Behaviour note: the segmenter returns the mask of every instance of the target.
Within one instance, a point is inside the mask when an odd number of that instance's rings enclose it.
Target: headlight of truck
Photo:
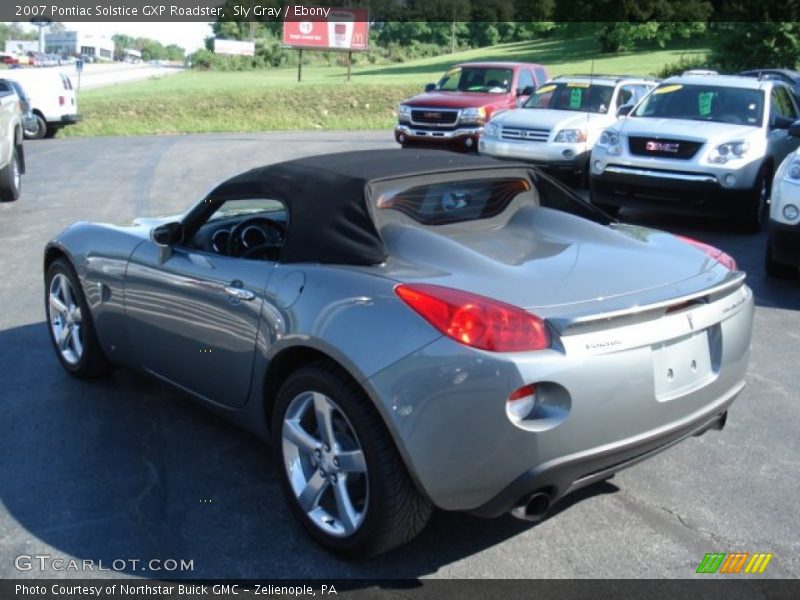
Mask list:
[[[499,127],[497,124],[490,122],[485,127],[483,133],[484,137],[497,137],[499,133]]]
[[[745,156],[750,147],[748,141],[733,141],[721,144],[712,150],[709,156],[709,161],[718,164],[724,164],[731,160],[739,159]]]
[[[485,122],[486,112],[483,107],[465,108],[461,113],[460,121],[463,123],[469,123],[482,124]]]
[[[619,134],[612,130],[606,130],[601,135],[598,141],[598,145],[605,148],[607,153],[613,155],[620,155],[622,150],[621,147],[621,139]]]
[[[406,105],[401,104],[398,108],[397,112],[399,121],[409,121],[411,118],[411,107]]]
[[[565,129],[558,132],[554,138],[554,142],[559,143],[578,143],[585,142],[587,138],[585,130],[575,129]]]

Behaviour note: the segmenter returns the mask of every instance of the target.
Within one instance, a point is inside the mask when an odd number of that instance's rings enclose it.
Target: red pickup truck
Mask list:
[[[403,101],[398,107],[398,124],[395,129],[395,138],[402,146],[413,145],[447,144],[463,150],[475,149],[484,124],[496,110],[514,108],[550,77],[546,68],[537,64],[510,62],[475,62],[456,65],[446,72],[439,82],[426,84],[424,93]]]

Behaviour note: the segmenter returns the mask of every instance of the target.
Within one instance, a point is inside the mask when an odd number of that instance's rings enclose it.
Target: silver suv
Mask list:
[[[588,162],[591,149],[603,131],[617,121],[618,108],[628,105],[629,110],[657,84],[654,80],[638,77],[599,75],[575,75],[558,77],[539,87],[521,108],[505,111],[492,118],[485,128],[479,143],[479,153],[500,158],[516,159],[531,162],[556,174],[585,175],[584,188],[588,183]]]
[[[788,136],[788,129],[798,118],[798,109],[790,89],[780,81],[731,76],[690,76],[668,78],[635,107],[629,115],[604,131],[590,155],[592,201],[612,215],[622,207],[650,208],[662,211],[722,216],[738,220],[747,230],[758,231],[764,221],[773,173],[785,156],[797,148],[799,139]]]

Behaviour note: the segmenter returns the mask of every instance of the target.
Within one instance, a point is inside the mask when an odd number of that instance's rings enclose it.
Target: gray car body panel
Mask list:
[[[73,225],[47,245],[48,260],[57,251],[67,256],[80,278],[102,348],[114,362],[155,375],[192,394],[239,425],[268,439],[268,367],[281,354],[296,348],[312,349],[333,359],[360,383],[380,414],[419,489],[442,509],[471,510],[486,503],[527,470],[557,458],[634,440],[722,407],[743,387],[752,324],[753,298],[740,273],[728,271],[701,251],[668,234],[634,226],[605,226],[542,207],[527,207],[493,231],[447,231],[391,219],[378,227],[390,257],[384,264],[365,266],[282,263],[231,258],[179,247],[164,250],[149,239],[150,229],[163,220],[144,220],[131,227],[83,223]],[[442,335],[399,299],[393,289],[401,282],[424,282],[462,289],[523,307],[546,319],[553,343],[548,350],[497,354],[466,347]],[[698,335],[708,343],[708,377],[682,386],[665,381],[660,359],[693,361]],[[506,416],[506,399],[517,387],[536,382],[546,413],[519,424]],[[223,289],[237,280],[257,295],[252,302],[231,303]],[[688,300],[692,303],[672,314],[666,312]]]

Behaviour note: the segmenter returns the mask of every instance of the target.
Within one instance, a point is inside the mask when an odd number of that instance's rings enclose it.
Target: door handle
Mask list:
[[[230,286],[226,286],[224,289],[227,294],[232,298],[239,300],[250,301],[255,298],[255,293],[249,290],[240,287]]]

